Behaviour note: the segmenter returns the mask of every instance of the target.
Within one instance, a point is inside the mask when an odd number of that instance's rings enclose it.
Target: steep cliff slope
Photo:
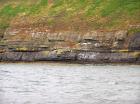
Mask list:
[[[11,0],[0,0],[0,38],[0,59],[3,61],[21,61],[56,60],[71,60],[99,62],[140,62],[140,1],[138,0]]]

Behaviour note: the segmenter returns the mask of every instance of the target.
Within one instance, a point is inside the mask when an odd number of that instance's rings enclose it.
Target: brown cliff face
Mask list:
[[[2,39],[3,44],[1,44],[1,52],[0,54],[1,60],[6,61],[36,61],[43,60],[41,61],[50,60],[70,60],[81,61],[102,62],[131,62],[135,63],[140,61],[140,34],[139,32],[134,34],[128,34],[128,31],[124,30],[114,31],[88,31],[84,32],[76,31],[52,31],[46,26],[42,26],[38,27],[34,26],[24,26],[14,27],[15,26],[8,28],[5,32],[4,36]]]
[[[42,26],[38,27],[22,27],[18,28],[12,27],[7,29],[7,31],[6,31],[3,39],[4,39],[6,44],[10,46],[9,47],[13,45],[16,45],[22,48],[24,45],[25,47],[25,48],[34,46],[34,48],[42,46],[45,46],[51,50],[57,49],[61,49],[66,48],[72,50],[79,50],[92,51],[96,51],[103,50],[101,51],[108,50],[128,50],[129,46],[129,42],[131,37],[129,36],[128,35],[127,31],[123,30],[115,31],[107,31],[109,32],[103,31],[89,31],[85,32],[75,31],[52,31],[46,26]],[[133,38],[132,40],[134,40]]]

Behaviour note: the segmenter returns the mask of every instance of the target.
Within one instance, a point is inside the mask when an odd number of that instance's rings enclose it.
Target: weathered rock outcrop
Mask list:
[[[3,61],[39,61],[52,60],[50,61],[58,60],[63,61],[67,60],[72,61],[78,61],[87,62],[85,61],[93,62],[97,62],[101,63],[108,62],[114,62],[112,63],[119,62],[125,62],[140,63],[140,34],[139,32],[129,35],[127,30],[115,31],[111,31],[107,32],[103,31],[93,31],[81,32],[67,31],[59,32],[61,31],[53,32],[49,30],[45,26],[43,27],[17,27],[19,28],[12,27],[8,28],[5,33],[3,38],[1,39],[0,48],[0,60]]]

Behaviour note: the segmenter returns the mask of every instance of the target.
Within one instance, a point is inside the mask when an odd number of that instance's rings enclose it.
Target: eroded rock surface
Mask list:
[[[0,48],[0,60],[3,61],[33,61],[58,60],[62,61],[66,60],[77,61],[81,61],[86,62],[84,61],[99,62],[134,62],[132,63],[140,62],[140,33],[138,32],[134,34],[128,35],[128,31],[124,30],[114,31],[104,32],[106,31],[97,31],[81,32],[67,31],[59,32],[61,31],[53,32],[47,29],[47,27],[17,27],[19,28],[13,27],[11,27],[6,30],[4,35],[1,39]]]

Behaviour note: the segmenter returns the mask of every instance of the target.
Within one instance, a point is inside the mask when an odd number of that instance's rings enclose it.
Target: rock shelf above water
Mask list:
[[[138,32],[132,34],[128,34],[128,31],[124,30],[112,31],[108,32],[102,31],[78,32],[73,31],[53,32],[46,31],[45,27],[43,28],[42,26],[42,30],[37,29],[33,28],[8,28],[5,33],[3,38],[0,40],[2,41],[0,45],[0,60],[3,61],[44,61],[49,60],[54,61],[56,60],[63,61],[67,60],[72,61],[78,61],[87,62],[85,61],[93,62],[97,62],[101,63],[108,62],[114,63],[115,62],[124,62],[139,63],[140,61],[140,33]]]

